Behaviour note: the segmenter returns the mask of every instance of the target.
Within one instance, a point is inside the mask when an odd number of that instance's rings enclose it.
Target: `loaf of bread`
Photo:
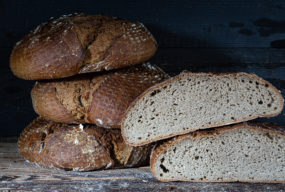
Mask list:
[[[98,127],[94,125],[72,125],[57,123],[40,118],[39,117],[24,129],[19,138],[18,143],[18,150],[22,157],[23,157],[30,162],[46,167],[77,171],[84,171],[102,169],[117,167],[134,167],[148,164],[151,147],[152,146],[148,145],[141,147],[133,147],[126,145],[121,136],[120,129],[106,129]]]
[[[151,156],[151,166],[154,176],[161,181],[178,181],[211,182],[232,182],[236,181],[247,182],[285,182],[285,128],[268,124],[246,123],[242,123],[232,126],[228,126],[221,128],[197,131],[192,133],[174,138],[158,146],[153,152]]]
[[[28,34],[20,41],[15,45],[10,58],[10,66],[13,73],[19,78],[35,80],[60,78],[74,75],[79,73],[83,73],[113,69],[123,67],[140,63],[147,60],[154,55],[157,49],[156,41],[144,25],[138,22],[131,22],[121,19],[100,15],[72,14],[74,15],[63,16],[57,19],[53,19],[40,25]]]
[[[62,80],[39,82],[35,85],[31,92],[34,109],[39,115],[47,119],[58,122],[71,123],[87,123],[96,124],[102,127],[120,128],[121,119],[125,111],[133,100],[149,87],[168,78],[168,76],[158,67],[149,63],[146,63],[137,65],[104,73],[95,73],[76,76]]]
[[[179,75],[154,86],[148,89],[137,98],[128,109],[122,121],[122,133],[125,140],[129,145],[138,146],[162,139],[191,132],[199,129],[203,129],[225,125],[241,122],[261,117],[269,117],[278,115],[283,110],[284,101],[279,91],[268,82],[253,74],[242,73],[222,74],[196,73],[184,72]]]

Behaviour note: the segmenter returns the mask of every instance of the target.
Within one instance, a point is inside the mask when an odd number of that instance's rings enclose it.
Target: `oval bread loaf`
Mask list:
[[[142,165],[147,165],[151,148],[151,145],[140,147],[132,147],[125,144],[121,136],[120,130],[116,129],[106,129],[98,127],[94,125],[72,125],[57,123],[40,118],[39,117],[24,129],[19,138],[18,143],[18,151],[27,161],[46,167],[77,171],[85,171],[117,167],[134,167]]]
[[[96,73],[77,76],[62,80],[39,82],[35,85],[31,92],[33,106],[36,112],[41,116],[45,118],[56,122],[73,123],[87,123],[96,124],[102,127],[120,128],[121,119],[125,111],[133,100],[149,87],[168,78],[168,76],[158,67],[149,63],[128,67],[105,73]]]
[[[157,49],[156,41],[144,25],[138,22],[131,22],[121,19],[100,15],[96,15],[74,14],[75,15],[63,16],[57,19],[53,19],[40,25],[28,34],[20,41],[15,46],[10,57],[10,67],[13,73],[19,78],[35,80],[60,78],[74,75],[79,73],[83,73],[113,69],[123,67],[140,63],[147,60],[154,55]]]
[[[278,90],[268,82],[253,74],[243,73],[216,74],[208,73],[196,73],[184,72],[179,75],[149,88],[134,101],[128,109],[122,121],[122,134],[126,142],[131,145],[137,146],[178,135],[188,133],[199,129],[203,129],[231,124],[245,121],[261,117],[269,117],[278,115],[283,110],[284,99]]]
[[[168,141],[163,143],[156,147],[151,156],[151,166],[154,176],[161,181],[179,181],[206,182],[233,182],[237,181],[244,182],[285,182],[285,155],[285,128],[267,123],[253,123],[249,122],[214,129],[201,130],[173,138]]]

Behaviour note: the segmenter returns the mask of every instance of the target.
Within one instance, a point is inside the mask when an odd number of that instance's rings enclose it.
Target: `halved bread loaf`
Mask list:
[[[142,165],[147,165],[150,153],[151,147],[150,145],[141,147],[132,147],[124,143],[119,129],[106,129],[92,125],[72,125],[57,123],[40,118],[38,118],[24,129],[19,138],[18,143],[18,151],[25,159],[33,163],[46,167],[77,171],[84,171],[108,168],[117,167],[134,167]]]
[[[128,109],[122,121],[122,133],[125,140],[128,144],[136,146],[146,144],[151,142],[194,131],[200,129],[210,128],[249,120],[259,117],[269,117],[277,115],[282,111],[284,101],[279,91],[268,82],[253,74],[242,73],[224,74],[194,73],[185,72],[179,75],[154,86],[148,89],[137,98]]]
[[[33,106],[36,112],[41,116],[52,121],[68,123],[86,123],[97,124],[98,126],[105,127],[120,128],[120,125],[122,117],[131,102],[145,90],[151,86],[168,78],[168,74],[164,73],[158,66],[148,63],[143,64],[104,73],[89,74],[77,76],[61,80],[38,82],[31,91]]]
[[[160,145],[152,152],[151,159],[151,166],[154,176],[161,181],[176,181],[215,182],[231,182],[235,181],[248,182],[285,182],[285,127],[278,127],[268,124],[243,123],[232,126],[207,130],[202,130],[174,138]]]
[[[25,79],[41,80],[42,79],[52,79],[72,76],[79,73],[83,73],[113,69],[141,63],[147,60],[153,56],[157,49],[156,41],[144,25],[138,22],[132,22],[117,18],[100,15],[72,14],[74,15],[63,16],[57,19],[53,19],[40,25],[28,34],[14,46],[10,59],[10,66],[13,73],[18,77]]]

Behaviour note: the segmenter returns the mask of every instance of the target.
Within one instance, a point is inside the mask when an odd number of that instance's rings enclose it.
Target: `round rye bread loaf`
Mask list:
[[[168,75],[155,65],[144,63],[146,64],[137,65],[104,73],[93,73],[66,78],[63,80],[44,81],[36,83],[31,92],[33,106],[37,114],[45,118],[56,122],[84,124],[85,123],[96,124],[101,127],[112,128],[120,128],[121,119],[132,101],[137,97],[145,90],[151,86],[168,78]]]
[[[18,150],[22,157],[28,161],[44,167],[55,168],[77,171],[85,171],[118,167],[133,167],[147,165],[150,156],[151,146],[147,145],[142,147],[132,147],[126,144],[123,140],[119,129],[106,129],[92,125],[71,125],[49,121],[39,117],[24,129],[19,138],[18,143]]]
[[[10,68],[15,75],[20,78],[34,80],[62,78],[75,75],[75,74],[115,69],[140,63],[147,60],[153,56],[157,49],[157,44],[150,32],[146,29],[144,25],[138,22],[130,22],[122,19],[100,15],[73,14],[50,20],[38,26],[14,46],[10,59]]]

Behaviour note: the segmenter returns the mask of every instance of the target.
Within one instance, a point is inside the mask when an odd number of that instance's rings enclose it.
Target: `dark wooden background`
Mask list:
[[[142,22],[153,33],[159,44],[159,49],[152,62],[158,64],[173,76],[185,69],[192,71],[201,71],[226,72],[241,71],[255,73],[271,82],[282,91],[283,97],[285,92],[285,0],[279,0],[178,0],[165,0],[161,1],[149,0],[140,1],[130,0],[125,1],[105,0],[98,1],[94,0],[66,0],[62,1],[56,0],[43,1],[35,0],[0,0],[0,76],[1,80],[0,109],[0,136],[17,136],[20,132],[36,115],[33,111],[29,93],[35,81],[27,81],[19,79],[13,76],[9,68],[9,56],[13,45],[27,33],[41,23],[52,17],[58,17],[63,14],[78,12],[93,14],[105,14]],[[259,119],[263,121],[271,121],[285,126],[284,110],[280,116],[270,119]]]

